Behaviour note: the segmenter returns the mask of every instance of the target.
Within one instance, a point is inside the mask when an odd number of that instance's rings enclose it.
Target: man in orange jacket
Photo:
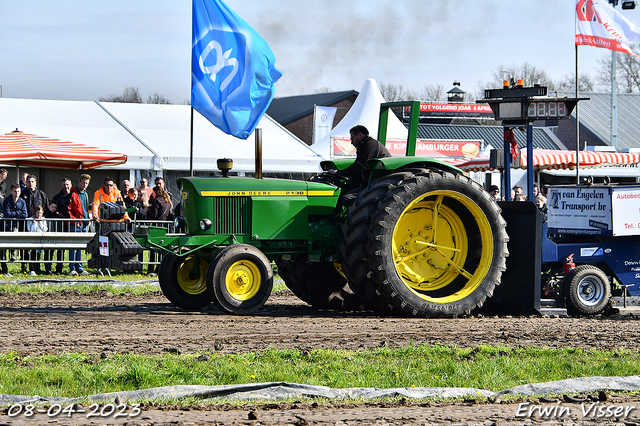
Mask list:
[[[94,197],[92,208],[92,212],[94,220],[99,221],[99,206],[104,202],[115,202],[119,201],[124,202],[120,192],[114,183],[113,179],[109,177],[105,177],[103,186],[99,190],[95,192]],[[127,214],[125,212],[125,220],[129,219]]]

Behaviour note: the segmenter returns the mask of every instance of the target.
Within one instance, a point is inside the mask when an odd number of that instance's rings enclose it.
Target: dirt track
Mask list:
[[[356,350],[381,346],[397,347],[407,344],[453,344],[463,347],[473,347],[483,344],[501,344],[513,347],[526,346],[571,347],[617,349],[637,349],[640,338],[640,318],[636,316],[585,318],[497,317],[479,317],[452,319],[428,319],[382,318],[370,313],[347,313],[315,310],[286,292],[272,297],[258,314],[244,317],[224,315],[212,305],[202,312],[187,312],[175,308],[158,292],[140,296],[126,295],[112,295],[106,291],[82,295],[73,289],[62,293],[13,295],[0,292],[0,334],[4,351],[14,350],[23,355],[57,354],[62,352],[159,354],[168,351],[186,353],[216,351],[237,353],[269,348],[298,347],[305,349],[323,348]]]
[[[286,292],[274,296],[257,315],[242,317],[224,315],[212,306],[201,312],[187,312],[175,309],[160,293],[116,296],[103,292],[82,295],[72,289],[61,294],[13,295],[0,292],[0,337],[3,343],[3,352],[14,350],[23,355],[57,354],[67,352],[160,354],[164,352],[187,353],[210,351],[239,353],[275,347],[324,348],[358,350],[386,345],[393,348],[407,344],[439,343],[473,347],[483,344],[501,344],[513,347],[524,346],[570,347],[615,349],[636,349],[640,336],[640,318],[633,316],[602,318],[478,317],[454,319],[413,319],[381,318],[371,313],[345,313],[314,310]],[[166,422],[200,424],[217,421],[223,424],[305,424],[299,417],[310,424],[388,424],[428,424],[481,423],[488,419],[501,424],[524,421],[515,417],[518,405],[460,405],[440,407],[422,403],[392,406],[381,404],[352,406],[274,406],[270,409],[256,409],[257,421],[248,419],[250,409],[225,411],[164,411],[155,407],[135,419],[121,419],[108,421],[120,424],[162,424]],[[32,419],[0,417],[0,421],[9,424],[33,424]],[[58,424],[69,424],[68,419],[59,419]],[[77,418],[72,424],[82,424],[82,418]],[[51,420],[40,417],[44,424]],[[635,404],[640,409],[640,399]],[[579,423],[587,420],[576,418]]]

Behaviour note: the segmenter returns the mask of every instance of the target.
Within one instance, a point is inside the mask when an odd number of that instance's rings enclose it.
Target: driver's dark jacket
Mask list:
[[[370,171],[367,166],[367,161],[374,158],[382,158],[391,157],[391,155],[387,149],[378,141],[367,135],[360,144],[356,147],[357,155],[355,162],[353,164],[346,168],[337,172],[340,175],[351,179],[350,183],[354,185],[361,185],[368,182]]]

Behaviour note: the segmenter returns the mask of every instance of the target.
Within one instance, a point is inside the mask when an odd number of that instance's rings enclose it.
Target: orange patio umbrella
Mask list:
[[[0,136],[0,164],[14,164],[18,170],[18,180],[20,165],[27,166],[60,169],[80,170],[96,168],[102,166],[112,166],[126,163],[127,155],[78,143],[70,142],[32,134],[23,133],[17,129],[14,131]]]

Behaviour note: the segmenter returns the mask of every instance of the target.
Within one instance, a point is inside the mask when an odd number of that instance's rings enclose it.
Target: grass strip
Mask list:
[[[140,281],[120,283],[109,283],[99,282],[95,283],[88,281],[74,283],[42,282],[29,282],[20,283],[0,283],[0,293],[3,292],[11,294],[29,293],[30,294],[41,294],[49,292],[62,292],[71,290],[75,290],[81,293],[88,293],[102,291],[106,291],[113,294],[129,294],[140,295],[160,291],[157,282],[153,284],[146,281]]]
[[[0,281],[0,292],[4,292],[12,294],[25,293],[33,293],[60,292],[71,289],[76,290],[82,293],[88,293],[98,291],[107,291],[113,294],[122,294],[129,293],[137,295],[153,292],[157,292],[159,289],[157,280],[151,280],[144,276],[136,275],[129,275],[124,277],[118,276],[112,280],[108,280],[95,278],[88,280],[79,280],[72,282],[54,276],[52,280],[45,280],[42,276],[37,280],[30,279],[26,277],[22,280],[9,282]],[[287,288],[283,281],[277,277],[274,283],[272,292],[276,292],[286,290]]]
[[[395,349],[385,348],[362,351],[303,350],[295,348],[282,350],[270,349],[264,351],[238,354],[206,353],[202,354],[146,356],[128,354],[103,357],[78,353],[32,357],[10,352],[0,356],[0,393],[9,394],[79,397],[91,394],[133,390],[173,385],[223,385],[262,382],[284,381],[341,388],[352,387],[474,387],[495,391],[523,384],[589,376],[626,376],[640,374],[639,352],[544,348],[511,348],[496,346],[482,346],[475,348],[460,348],[453,346],[433,345],[409,346]]]

